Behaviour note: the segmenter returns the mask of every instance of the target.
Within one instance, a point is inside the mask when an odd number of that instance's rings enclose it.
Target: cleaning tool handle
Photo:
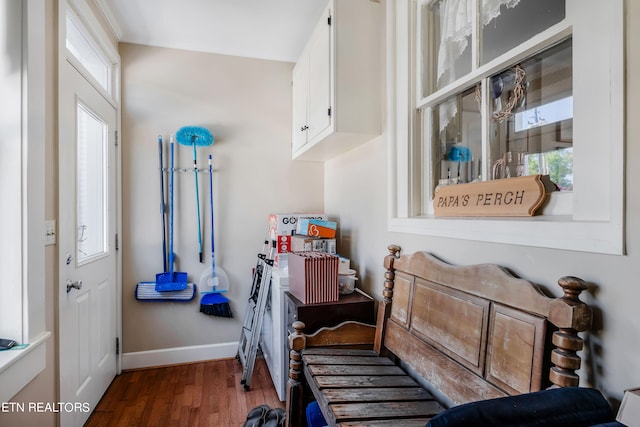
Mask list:
[[[162,135],[158,135],[158,140],[159,164],[160,176],[161,202],[160,206],[162,221],[162,243],[163,265],[163,271],[166,272],[168,271],[167,259],[166,236],[166,210],[165,201],[164,178],[163,146],[163,142]]]
[[[212,160],[212,156],[210,153],[208,158],[209,174],[209,188],[210,210],[211,214],[210,219],[211,241],[211,259],[212,273],[212,277],[216,278],[215,263],[215,249],[214,218],[213,190],[213,175]]]
[[[174,203],[174,150],[174,139],[173,134],[170,138],[170,169],[169,192],[169,208],[170,212],[169,221],[169,270],[171,274],[171,278],[173,276],[174,266],[173,238]]]
[[[192,136],[193,156],[193,166],[195,185],[196,201],[197,223],[198,233],[199,255],[199,262],[202,263],[203,261],[203,245],[202,240],[201,219],[199,197],[198,173],[197,160],[196,139],[196,135]]]

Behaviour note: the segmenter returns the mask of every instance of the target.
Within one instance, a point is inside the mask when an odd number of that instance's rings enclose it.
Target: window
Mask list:
[[[0,336],[13,339],[28,346],[22,349],[0,352],[0,402],[7,402],[46,366],[46,342],[50,334],[45,328],[44,207],[44,142],[46,137],[45,112],[45,0],[0,0],[0,111],[0,200],[4,208],[0,214],[0,265],[4,279],[0,285]]]
[[[388,7],[389,66],[390,179],[390,230],[505,243],[608,253],[623,253],[623,23],[622,0],[615,0],[605,6],[594,0],[495,0],[401,0]],[[552,193],[542,215],[525,219],[475,218],[471,220],[434,217],[432,201],[437,184],[453,184],[539,173],[548,174],[561,190]]]
[[[65,45],[67,54],[66,58],[78,71],[82,73],[93,86],[115,105],[117,103],[119,91],[118,87],[119,57],[113,46],[104,42],[107,38],[86,2],[74,1],[69,1],[66,8]]]
[[[81,24],[80,19],[69,10],[66,21],[67,36],[66,41],[66,46],[68,50],[84,67],[95,80],[107,93],[111,93],[111,67],[108,62],[85,36],[87,32],[80,29]]]
[[[78,123],[77,136],[78,169],[77,173],[78,179],[77,199],[78,206],[77,219],[78,217],[77,232],[78,239],[77,258],[79,263],[87,262],[108,252],[107,241],[107,219],[104,214],[107,194],[106,161],[108,137],[108,125],[81,103],[77,108],[77,119]]]

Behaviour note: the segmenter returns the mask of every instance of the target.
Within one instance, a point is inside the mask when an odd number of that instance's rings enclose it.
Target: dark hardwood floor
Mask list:
[[[263,358],[257,358],[253,373],[251,389],[246,392],[240,382],[242,371],[241,364],[235,359],[213,361],[123,372],[120,376],[116,377],[86,423],[84,427],[161,426],[206,426],[211,427],[242,426],[250,409],[262,404],[284,408],[284,404],[278,398]]]

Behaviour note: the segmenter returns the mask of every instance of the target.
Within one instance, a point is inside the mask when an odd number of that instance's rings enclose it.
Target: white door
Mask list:
[[[115,376],[117,367],[116,356],[117,321],[116,242],[116,110],[68,61],[60,68],[59,107],[59,224],[58,239],[59,261],[59,334],[60,401],[83,405],[92,411]],[[62,426],[81,426],[91,413],[83,409],[60,413]]]

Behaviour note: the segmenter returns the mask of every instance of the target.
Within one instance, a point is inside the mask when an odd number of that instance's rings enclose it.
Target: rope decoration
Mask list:
[[[482,98],[481,87],[481,83],[479,83],[475,85],[474,98],[478,106],[479,111],[482,112]]]
[[[513,69],[515,73],[514,86],[513,92],[505,106],[500,111],[493,113],[493,120],[499,122],[512,116],[513,110],[520,102],[525,97],[526,85],[525,81],[526,77],[526,72],[520,65],[516,65]]]

